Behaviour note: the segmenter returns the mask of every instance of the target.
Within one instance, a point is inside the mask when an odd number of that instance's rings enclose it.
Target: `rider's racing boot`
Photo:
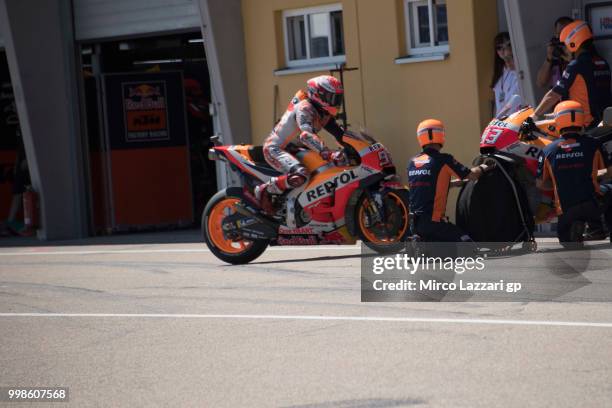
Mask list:
[[[274,177],[270,181],[259,185],[255,187],[254,192],[255,197],[260,207],[266,214],[271,216],[275,214],[275,211],[271,196],[272,194],[279,195],[283,193],[278,186]]]

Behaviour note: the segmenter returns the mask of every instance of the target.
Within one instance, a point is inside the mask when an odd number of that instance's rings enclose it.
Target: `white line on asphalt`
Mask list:
[[[70,251],[38,251],[29,249],[31,250],[27,250],[16,252],[0,252],[0,256],[30,256],[53,255],[81,255],[104,254],[139,254],[162,253],[200,253],[211,252],[206,249],[175,249],[145,250],[92,250]]]
[[[240,319],[263,320],[300,320],[323,321],[352,321],[375,322],[422,323],[459,324],[504,325],[533,326],[580,327],[612,328],[612,322],[590,322],[568,321],[544,321],[522,320],[482,319],[423,318],[411,317],[381,317],[359,316],[342,316],[288,315],[231,315],[209,314],[122,314],[100,313],[0,313],[0,318],[20,317],[43,318],[118,318],[183,319]]]
[[[84,255],[107,254],[139,254],[170,253],[210,253],[210,250],[203,248],[195,248],[193,249],[143,249],[139,250],[135,249],[131,250],[127,249],[107,250],[91,250],[69,251],[38,251],[31,249],[15,252],[0,252],[0,256],[20,256],[65,255]],[[289,246],[285,247],[275,247],[269,248],[265,251],[302,251],[306,250],[317,251],[329,251],[350,250],[357,251],[361,248],[358,246],[308,246],[298,247]]]

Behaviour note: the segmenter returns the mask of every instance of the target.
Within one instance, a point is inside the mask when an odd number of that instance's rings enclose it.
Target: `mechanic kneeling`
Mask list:
[[[442,122],[431,118],[420,123],[417,129],[417,139],[423,150],[420,154],[409,161],[408,168],[409,192],[410,209],[414,219],[411,225],[412,233],[421,237],[424,241],[435,242],[468,242],[472,239],[458,227],[447,221],[445,214],[449,187],[452,174],[461,179],[477,180],[490,166],[483,164],[471,170],[455,160],[452,155],[440,152],[445,142],[445,130]]]
[[[612,165],[606,163],[600,142],[584,135],[585,113],[581,103],[569,100],[558,104],[554,111],[556,126],[560,131],[561,137],[546,147],[540,155],[538,166],[538,177],[537,184],[539,188],[554,191],[558,217],[557,235],[561,244],[569,248],[582,245],[585,222],[595,222],[600,219],[603,210],[608,228],[612,228],[612,206],[609,201],[612,194],[612,184],[599,183],[598,178],[606,175],[612,175]]]

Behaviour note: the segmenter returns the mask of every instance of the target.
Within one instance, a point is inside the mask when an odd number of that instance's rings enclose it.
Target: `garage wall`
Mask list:
[[[547,89],[543,88],[538,88],[535,82],[538,70],[544,60],[546,52],[546,45],[552,36],[554,21],[559,17],[565,15],[572,16],[576,0],[540,0],[536,2],[529,0],[504,0],[506,13],[516,61],[519,72],[520,83],[524,101],[533,105],[539,102]]]
[[[192,0],[74,0],[75,40],[88,40],[147,34],[160,32],[177,31],[200,27],[201,21],[197,2]]]
[[[595,40],[595,44],[599,53],[606,59],[609,63],[612,62],[612,39],[606,39],[599,39]],[[580,13],[585,20],[589,18],[586,14],[586,6],[590,4],[595,4],[602,3],[602,0],[585,0],[580,2]],[[595,22],[590,22],[593,24],[597,24],[596,20]]]
[[[408,159],[420,151],[414,133],[419,121],[432,117],[444,120],[449,135],[446,148],[460,160],[469,163],[478,152],[478,143],[483,126],[490,120],[489,100],[492,95],[488,86],[492,73],[492,40],[497,30],[497,21],[486,16],[497,16],[496,2],[489,0],[459,0],[447,1],[450,44],[450,56],[444,61],[422,62],[400,65],[394,63],[395,59],[405,55],[399,40],[404,38],[402,0],[342,0],[344,25],[347,66],[360,68],[345,74],[346,99],[349,121],[355,131],[364,126],[389,149],[403,178]],[[278,114],[282,114],[288,102],[298,89],[302,89],[308,78],[329,72],[324,71],[275,75],[275,69],[284,68],[282,48],[282,32],[276,31],[282,10],[328,4],[329,0],[242,0],[242,8],[244,21],[249,92],[254,144],[262,143],[274,125],[274,107]],[[336,145],[327,137],[331,147]]]
[[[506,12],[503,0],[497,0],[497,8],[498,26],[498,30],[499,32],[508,31],[508,26]]]

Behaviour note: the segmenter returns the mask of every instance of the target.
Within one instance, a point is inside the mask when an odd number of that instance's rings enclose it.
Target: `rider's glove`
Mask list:
[[[324,149],[319,152],[319,153],[322,159],[326,161],[329,161],[331,158],[333,152],[330,150],[328,149]]]
[[[324,161],[331,161],[337,166],[342,166],[346,165],[347,161],[347,159],[343,151],[332,151],[328,149],[325,149],[320,152],[320,155]]]
[[[349,163],[346,156],[342,150],[338,151],[332,152],[331,159],[334,162],[335,166],[342,167],[340,166],[345,166]]]
[[[538,130],[538,129],[532,117],[528,117],[522,124],[519,131],[521,138],[521,140],[526,141],[531,141],[539,138],[533,132]]]

